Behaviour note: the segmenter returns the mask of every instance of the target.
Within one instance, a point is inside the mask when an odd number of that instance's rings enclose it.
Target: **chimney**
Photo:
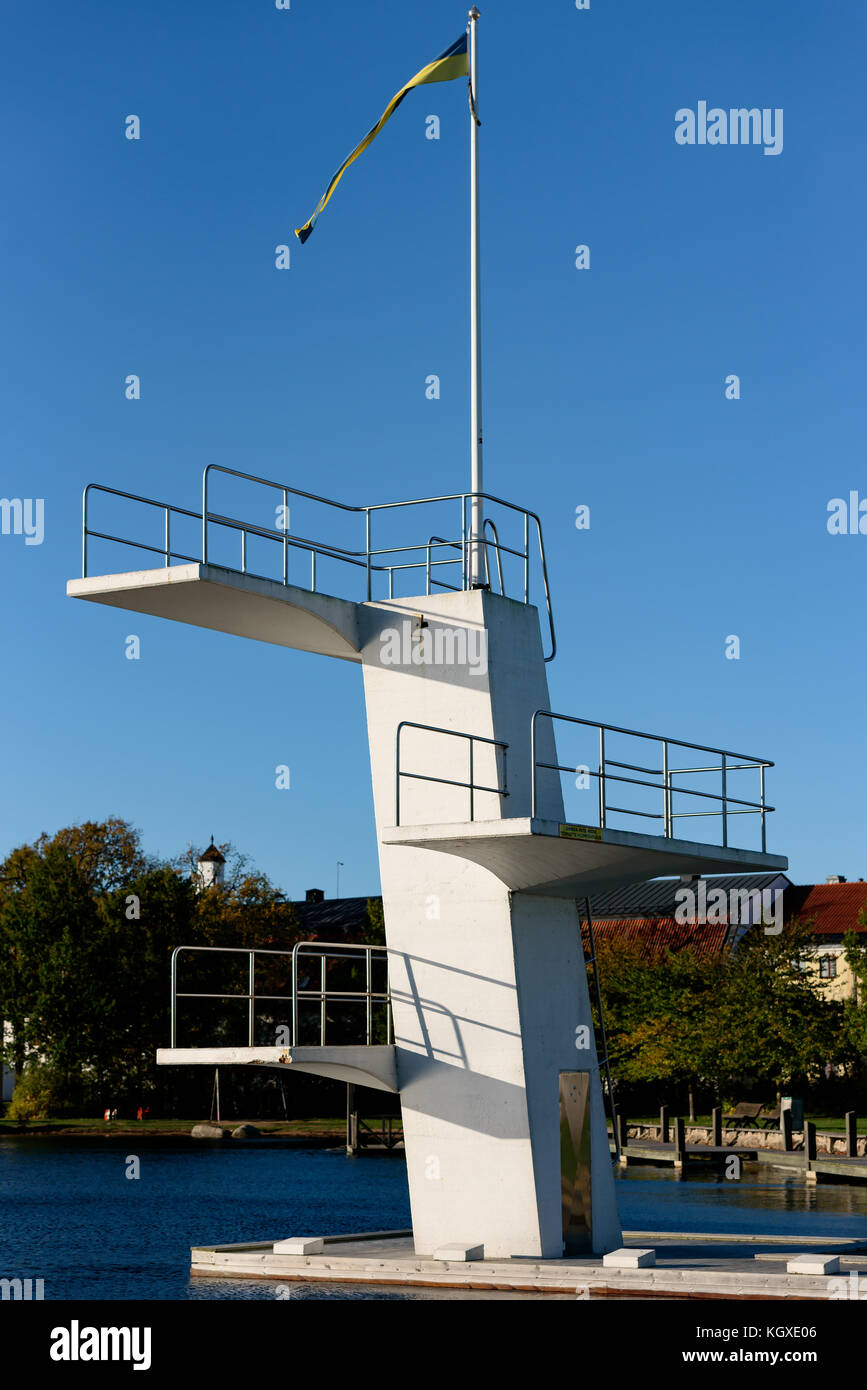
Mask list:
[[[837,884],[846,883],[847,881],[846,877],[842,875],[831,875],[825,879],[826,884]]]
[[[306,901],[309,903],[320,903],[324,901],[324,890],[317,888],[311,888],[306,891]]]

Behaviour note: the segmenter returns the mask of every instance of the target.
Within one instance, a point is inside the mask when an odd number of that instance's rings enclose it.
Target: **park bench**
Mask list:
[[[762,1126],[766,1129],[779,1128],[781,1120],[781,1111],[779,1106],[774,1109],[762,1109],[758,1117],[758,1124]]]
[[[761,1113],[763,1109],[762,1103],[739,1102],[735,1107],[733,1111],[724,1117],[724,1123],[734,1122],[734,1127],[759,1127]]]

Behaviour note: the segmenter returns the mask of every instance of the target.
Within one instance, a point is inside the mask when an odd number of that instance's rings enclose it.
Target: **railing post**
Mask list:
[[[323,952],[320,957],[320,1046],[325,1046],[326,1017],[326,956]]]
[[[209,465],[203,470],[203,492],[202,515],[202,562],[207,565],[208,559],[208,531],[207,527],[208,515],[208,481]]]
[[[719,1148],[722,1146],[722,1111],[721,1107],[715,1107],[712,1111],[712,1143],[714,1147]]]
[[[248,980],[249,1000],[248,1025],[248,1045],[252,1048],[255,1044],[255,1006],[254,1002],[255,988],[255,952],[252,948],[249,953],[249,976]]]
[[[672,832],[671,817],[670,784],[668,762],[668,741],[663,739],[663,750],[662,766],[663,776],[663,805],[664,837],[671,837]]]
[[[766,853],[766,823],[765,800],[765,766],[761,763],[760,771],[761,837],[761,843],[762,853]]]
[[[246,530],[242,528],[241,531],[241,572],[246,574]]]
[[[367,601],[371,601],[372,597],[371,547],[371,512],[369,508],[366,508],[366,577],[366,583]]]
[[[474,739],[471,734],[468,741],[469,743],[469,781],[470,803],[470,821],[474,822]]]
[[[288,585],[288,536],[287,531],[288,495],[287,488],[282,489],[283,501],[283,511],[282,515],[284,536],[283,537],[283,583]]]
[[[82,499],[82,578],[87,578],[87,538],[88,534],[87,523],[87,506],[89,489],[89,485],[84,488]]]
[[[847,1155],[850,1159],[858,1157],[857,1148],[857,1119],[855,1110],[849,1110],[845,1116],[845,1123],[847,1147]]]
[[[179,948],[177,948],[172,952],[171,965],[171,987],[170,1010],[170,1047],[176,1048],[176,987],[177,959]]]
[[[524,603],[529,604],[529,513],[525,511],[524,514]]]
[[[372,986],[372,962],[371,947],[366,947],[365,952],[366,1000],[366,1045],[372,1045],[372,1000],[371,994]]]
[[[395,773],[395,826],[400,826],[400,740],[403,724],[398,725],[396,736]]]
[[[535,711],[531,718],[530,743],[531,773],[531,819],[536,818],[537,796],[537,772],[535,743],[536,739],[536,722],[539,711]]]
[[[727,847],[727,762],[726,753],[721,754],[721,778],[722,800],[722,812],[723,832],[722,841],[723,847]]]
[[[311,592],[316,592],[316,584],[317,580],[316,573],[316,551],[311,549]]]
[[[165,539],[166,567],[170,567],[170,507],[167,505],[164,510],[165,512]]]
[[[292,981],[292,1046],[298,1046],[298,1003],[297,980],[297,942],[292,952],[292,969],[291,973]]]
[[[660,1141],[664,1144],[668,1144],[670,1140],[669,1135],[669,1107],[663,1104],[660,1108]]]
[[[599,726],[600,734],[600,750],[599,755],[600,763],[599,776],[600,828],[604,830],[606,823],[606,799],[605,776],[605,733],[604,726]]]

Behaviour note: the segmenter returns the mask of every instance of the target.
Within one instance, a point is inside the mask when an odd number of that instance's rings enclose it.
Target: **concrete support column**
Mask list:
[[[566,1196],[561,1176],[560,1076],[588,1075],[580,1172],[593,1251],[617,1249],[621,1239],[577,910],[574,901],[511,892],[486,868],[423,848],[381,843],[380,862],[399,1080],[415,1245],[420,1254],[451,1244],[483,1244],[486,1257],[562,1255]],[[536,610],[482,590],[365,605],[360,621],[366,625],[362,650],[377,830],[395,825],[396,735],[402,720],[507,743],[508,797],[477,789],[472,796],[476,821],[530,814],[529,730],[533,710],[550,706]],[[400,825],[469,822],[469,788],[470,766],[478,788],[502,786],[502,752],[479,740],[471,754],[466,740],[407,726],[401,738],[401,771]],[[540,789],[541,815],[564,818],[559,779],[548,772]],[[555,762],[552,730],[540,729],[540,759]]]

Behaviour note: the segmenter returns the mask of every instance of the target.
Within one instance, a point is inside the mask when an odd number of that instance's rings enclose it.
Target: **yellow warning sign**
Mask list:
[[[603,833],[601,827],[592,827],[573,824],[560,824],[559,829],[559,835],[563,838],[573,838],[597,841],[601,841],[603,837]]]

